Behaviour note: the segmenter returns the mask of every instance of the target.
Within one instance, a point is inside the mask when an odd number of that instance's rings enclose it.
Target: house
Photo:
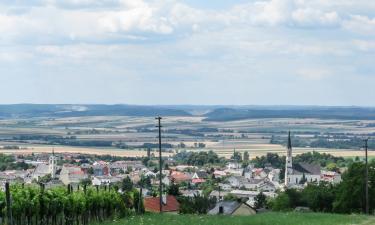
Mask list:
[[[239,176],[230,176],[227,180],[229,183],[231,187],[238,188],[242,186],[244,182],[247,182],[247,179],[243,177]]]
[[[162,208],[162,212],[175,213],[177,213],[179,210],[179,206],[180,206],[175,196],[170,195],[166,196],[165,195],[162,197],[163,201]],[[145,211],[152,212],[160,212],[160,198],[158,197],[146,197],[148,198],[144,198],[144,203]]]
[[[190,182],[192,178],[190,174],[178,171],[172,171],[170,175],[170,178],[173,182],[178,183],[186,182]]]
[[[271,181],[275,182],[279,182],[280,180],[280,169],[274,169],[269,172],[271,173],[268,173],[268,179]]]
[[[111,176],[93,176],[92,179],[92,185],[97,186],[108,185],[112,183],[117,183],[121,181],[122,180],[121,177]]]
[[[255,189],[257,189],[264,181],[264,179],[246,179],[245,177],[239,176],[232,176],[227,179],[227,180],[232,187],[235,188]]]
[[[240,168],[241,169],[227,169],[224,171],[227,175],[228,174],[235,176],[242,176],[243,174],[243,172],[244,170]]]
[[[224,199],[224,196],[228,195],[230,193],[227,191],[220,191],[222,190],[218,191],[215,190],[211,192],[209,196],[211,197],[215,197],[218,201],[220,201]]]
[[[240,169],[242,165],[240,163],[236,162],[230,162],[226,165],[227,169],[231,170],[232,169]]]
[[[218,202],[215,207],[208,212],[209,215],[221,215],[219,214],[226,215],[253,215],[257,213],[256,209],[252,207],[246,203],[242,203],[237,201],[224,201],[222,202]]]
[[[208,177],[208,176],[207,172],[203,171],[197,171],[199,172],[195,172],[192,177],[192,179],[207,179]]]
[[[252,171],[253,176],[252,177],[252,178],[257,179],[262,179],[266,178],[268,174],[268,173],[266,172],[270,170],[266,170],[261,168],[254,168]]]
[[[228,191],[232,190],[232,189],[231,185],[223,183],[219,183],[218,185],[220,189],[224,191]]]
[[[109,165],[110,171],[114,173],[119,173],[123,171],[128,171],[126,170],[130,169],[134,171],[139,171],[145,168],[141,161],[115,161]]]
[[[257,188],[258,191],[267,192],[275,192],[277,188],[276,188],[275,184],[267,180],[267,181],[261,183]]]
[[[72,165],[66,164],[67,165],[63,165],[63,166],[60,173],[60,179],[65,185],[72,184],[77,184],[82,180],[88,178],[87,174],[84,173],[79,166]]]
[[[93,168],[94,175],[97,176],[105,176],[109,175],[109,167],[105,164],[94,164],[92,168]]]
[[[342,179],[341,176],[341,174],[333,171],[322,171],[321,174],[321,180],[327,182],[335,184],[340,183]]]
[[[38,179],[42,177],[43,177],[49,174],[50,174],[49,165],[45,163],[39,163],[41,164],[37,164],[37,165],[34,171],[33,170],[32,179],[40,180]]]
[[[247,180],[249,181],[245,183],[244,184],[243,186],[247,189],[257,190],[263,183],[264,185],[265,179],[249,179],[251,180]]]
[[[215,178],[221,178],[227,176],[227,173],[223,171],[219,170],[215,170],[213,174],[214,174]]]
[[[181,190],[180,192],[182,196],[188,197],[192,197],[201,195],[202,193],[202,191],[200,190]]]
[[[206,180],[205,179],[195,178],[197,179],[193,179],[192,178],[191,183],[196,185],[199,184],[206,182]]]

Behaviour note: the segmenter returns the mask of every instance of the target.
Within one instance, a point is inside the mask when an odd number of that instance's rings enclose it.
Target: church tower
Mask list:
[[[57,165],[56,158],[54,153],[54,149],[52,150],[52,154],[49,158],[49,173],[51,174],[51,178],[54,179],[56,175]]]
[[[288,136],[287,151],[285,167],[285,185],[287,188],[290,181],[290,179],[289,175],[293,173],[292,162],[292,152],[291,135],[289,130]]]

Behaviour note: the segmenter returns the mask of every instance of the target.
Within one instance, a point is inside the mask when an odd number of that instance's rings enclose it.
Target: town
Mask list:
[[[104,188],[117,187],[121,193],[125,185],[130,185],[142,190],[145,211],[160,212],[158,195],[161,179],[162,185],[162,212],[181,212],[180,203],[176,197],[180,196],[190,198],[198,196],[204,196],[208,199],[214,199],[211,205],[207,206],[206,213],[211,214],[250,215],[267,210],[265,202],[261,203],[259,198],[263,196],[268,199],[273,199],[281,192],[289,188],[298,189],[303,189],[310,183],[318,184],[322,182],[332,184],[337,184],[341,182],[341,174],[345,168],[329,167],[322,168],[318,162],[311,163],[299,160],[294,164],[291,135],[289,131],[286,149],[286,157],[279,157],[275,154],[269,154],[263,158],[263,164],[259,166],[260,157],[252,160],[247,152],[242,155],[234,150],[231,159],[220,158],[213,152],[206,152],[196,153],[182,152],[172,157],[163,157],[161,177],[157,158],[148,151],[148,156],[132,158],[75,154],[69,153],[61,154],[55,154],[52,148],[50,154],[37,154],[25,155],[21,153],[5,157],[14,157],[14,161],[7,161],[28,169],[5,169],[0,172],[1,188],[6,183],[14,184],[18,183],[38,185],[42,183],[47,189],[62,186],[68,186],[75,190],[89,185]],[[309,153],[304,156],[312,155]]]

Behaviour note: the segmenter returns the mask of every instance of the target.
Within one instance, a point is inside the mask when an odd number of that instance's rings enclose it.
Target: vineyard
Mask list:
[[[6,184],[5,192],[0,192],[0,224],[13,225],[86,225],[95,222],[101,222],[108,219],[120,218],[132,213],[134,208],[141,212],[138,202],[142,201],[139,192],[136,190],[124,193],[119,193],[117,188],[113,187],[105,187],[101,188],[97,187],[76,187],[74,191],[70,185],[67,187],[58,187],[49,189],[45,189],[44,185],[36,186],[38,185],[12,185]]]

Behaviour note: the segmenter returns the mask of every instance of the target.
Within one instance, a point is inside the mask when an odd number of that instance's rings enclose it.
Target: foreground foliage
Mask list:
[[[91,187],[73,191],[71,187],[60,187],[45,190],[43,186],[25,186],[17,185],[10,188],[12,202],[11,207],[12,216],[14,225],[55,225],[59,224],[72,225],[85,225],[97,221],[101,221],[123,217],[131,213],[132,208],[139,208],[137,204],[139,201],[139,194],[134,190],[120,194],[115,188],[97,188]],[[7,210],[4,192],[0,192],[0,224],[11,224],[7,219]]]
[[[265,213],[251,216],[209,216],[191,215],[151,214],[140,216],[131,217],[126,219],[113,222],[101,223],[100,225],[136,225],[140,224],[159,225],[190,225],[194,224],[205,225],[227,225],[231,224],[238,225],[269,225],[336,225],[375,224],[375,218],[357,215],[343,215],[331,214],[309,213]],[[99,225],[98,223],[94,223],[93,225]]]
[[[360,162],[355,162],[349,166],[348,170],[343,174],[341,183],[336,185],[328,184],[330,183],[321,182],[318,184],[309,184],[303,190],[289,189],[281,193],[275,199],[268,201],[268,206],[274,210],[279,211],[288,211],[293,209],[298,206],[303,206],[308,207],[312,210],[318,212],[352,213],[360,213],[365,211],[365,180],[364,176],[365,172],[365,165]],[[372,212],[375,210],[375,163],[373,160],[369,165],[369,211]]]

